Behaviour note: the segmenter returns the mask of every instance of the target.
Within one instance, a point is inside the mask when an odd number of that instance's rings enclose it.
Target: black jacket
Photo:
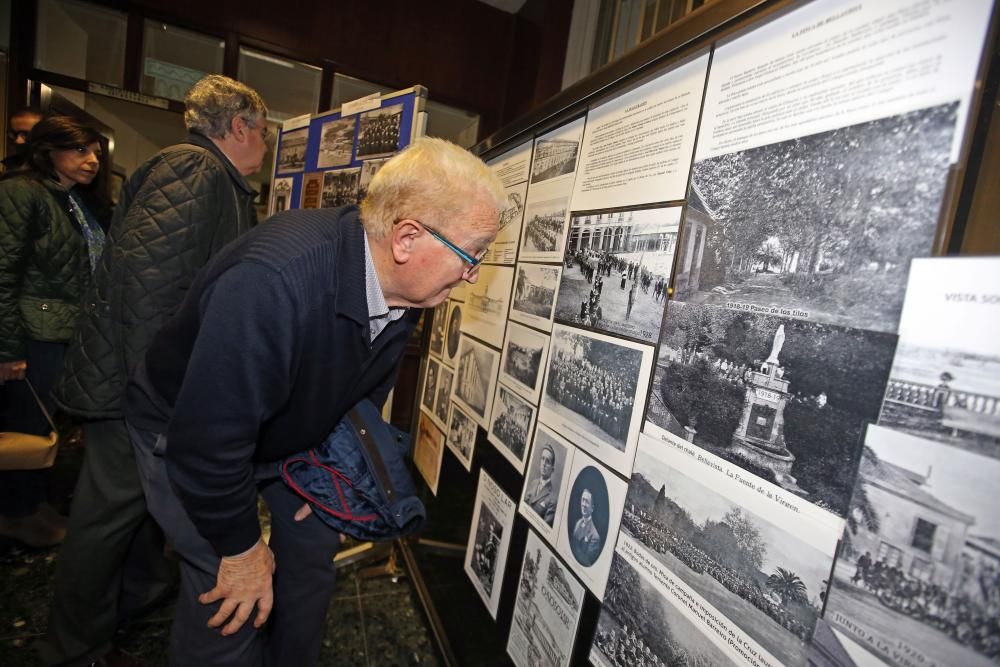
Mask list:
[[[27,339],[63,343],[69,340],[78,317],[81,299],[91,281],[91,270],[87,244],[77,222],[69,212],[69,191],[56,181],[35,179],[29,176],[16,176],[0,181],[0,363],[26,359]]]
[[[178,313],[159,331],[126,391],[126,418],[133,427],[166,435],[166,465],[171,482],[200,534],[223,556],[249,550],[259,537],[253,464],[280,460],[321,444],[351,407],[366,397],[380,407],[393,384],[405,344],[422,311],[416,309],[386,327],[371,344],[366,293],[364,235],[356,207],[282,212],[225,248],[202,270]]]
[[[82,317],[73,335],[62,375],[54,391],[56,402],[67,412],[91,418],[122,417],[120,401],[128,375],[142,357],[156,331],[178,309],[198,270],[223,246],[257,224],[253,200],[256,194],[229,159],[207,138],[193,133],[181,144],[168,147],[138,168],[124,187],[110,227],[106,248],[95,275],[94,285],[84,301]]]

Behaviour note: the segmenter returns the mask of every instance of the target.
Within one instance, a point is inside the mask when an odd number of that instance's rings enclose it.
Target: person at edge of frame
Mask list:
[[[63,366],[67,347],[105,242],[105,229],[112,212],[105,139],[97,128],[72,116],[49,116],[33,126],[23,166],[0,177],[0,385],[9,404],[0,412],[0,429],[46,437],[53,431],[48,415],[55,413],[49,394]],[[64,539],[66,518],[47,502],[48,468],[0,470],[0,535],[34,548],[55,546]]]
[[[109,231],[108,242],[53,396],[63,410],[84,419],[85,456],[73,497],[66,538],[58,556],[48,632],[37,648],[43,665],[139,664],[112,645],[116,631],[172,597],[177,587],[176,565],[165,557],[162,531],[149,516],[124,419],[122,400],[128,372],[137,365],[157,330],[178,309],[198,270],[229,241],[250,230],[257,222],[253,201],[257,194],[244,178],[260,170],[267,147],[267,109],[261,96],[251,88],[225,76],[209,75],[198,81],[186,95],[184,121],[189,134],[180,144],[165,148],[138,168],[125,185]]]
[[[126,415],[149,506],[181,558],[181,588],[170,639],[172,666],[316,665],[335,579],[333,559],[342,540],[279,477],[280,460],[321,444],[351,407],[366,397],[381,407],[394,383],[404,346],[422,312],[443,302],[455,285],[478,280],[478,265],[496,234],[505,196],[502,184],[481,160],[450,142],[424,137],[387,162],[372,181],[362,206],[284,211],[228,246],[199,274],[178,314],[158,333],[126,390]],[[272,515],[270,539],[264,542],[256,508],[259,493]]]
[[[0,163],[0,173],[8,173],[24,167],[27,161],[29,147],[28,140],[31,131],[36,124],[49,115],[35,107],[23,107],[11,114],[8,118],[7,136],[9,143],[13,145],[14,150],[8,154]]]

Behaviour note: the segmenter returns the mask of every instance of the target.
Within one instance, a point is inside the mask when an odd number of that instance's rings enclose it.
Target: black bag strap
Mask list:
[[[368,426],[357,408],[352,408],[347,414],[347,418],[357,434],[359,439],[368,455],[374,473],[385,492],[389,503],[394,502],[396,494],[387,469],[379,451],[372,433],[372,429]]]
[[[28,387],[38,406],[45,417],[53,432],[59,433],[55,425],[52,417],[37,393],[29,379],[26,376],[23,381],[26,382]]]

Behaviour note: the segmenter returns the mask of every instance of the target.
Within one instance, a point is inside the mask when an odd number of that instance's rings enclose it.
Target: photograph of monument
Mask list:
[[[558,321],[654,343],[658,339],[676,248],[681,209],[674,207],[639,210],[621,210],[572,216],[567,241],[555,312]]]
[[[511,320],[546,331],[551,331],[554,313],[555,302],[562,266],[522,263],[517,264],[513,296],[509,316]]]
[[[549,336],[514,322],[509,322],[502,352],[500,378],[532,403],[537,404],[541,390],[543,375],[549,350]]]
[[[654,380],[648,403],[645,432],[689,442],[837,514],[845,516],[860,455],[863,427],[877,417],[895,345],[894,335],[808,322],[781,316],[672,301],[668,305]]]

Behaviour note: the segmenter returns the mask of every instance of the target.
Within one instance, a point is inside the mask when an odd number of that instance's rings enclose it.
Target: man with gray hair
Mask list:
[[[252,228],[257,223],[253,200],[257,194],[244,178],[260,170],[267,147],[267,109],[259,93],[241,83],[220,75],[205,76],[186,95],[184,121],[189,133],[183,143],[165,148],[137,169],[124,187],[109,230],[106,247],[67,353],[63,373],[54,392],[59,407],[84,419],[85,457],[75,491],[65,540],[60,551],[47,638],[40,647],[43,664],[129,664],[128,658],[111,646],[116,629],[173,593],[175,574],[163,554],[163,535],[148,514],[123,415],[122,398],[128,375],[141,359],[157,330],[177,311],[198,270],[226,244]]]
[[[477,281],[479,264],[498,229],[498,217],[506,198],[502,184],[479,159],[448,141],[425,138],[416,141],[380,168],[359,210],[355,207],[284,211],[229,245],[201,271],[179,311],[156,336],[126,389],[125,411],[149,506],[181,559],[181,586],[170,644],[171,664],[199,666],[316,665],[335,577],[333,559],[341,539],[278,477],[281,461],[320,445],[352,406],[366,398],[381,407],[396,378],[399,359],[422,309],[438,306],[459,283]],[[270,509],[270,540],[264,542],[256,508],[259,493]]]

